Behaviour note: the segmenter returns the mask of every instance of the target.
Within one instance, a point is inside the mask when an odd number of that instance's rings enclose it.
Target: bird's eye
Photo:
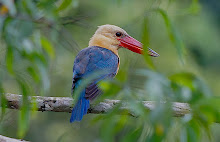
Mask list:
[[[117,38],[118,37],[122,36],[122,33],[118,32],[116,34]]]

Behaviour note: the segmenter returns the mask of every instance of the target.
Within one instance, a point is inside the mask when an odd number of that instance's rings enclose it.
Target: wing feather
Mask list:
[[[106,72],[95,79],[85,88],[86,90],[85,98],[91,100],[92,100],[102,93],[102,92],[98,86],[97,83],[101,80],[109,78],[113,78],[116,75],[118,66],[119,58],[111,51],[107,49],[95,46],[91,47],[89,47],[84,49],[80,51],[75,60],[73,70],[72,89],[72,93],[76,86],[77,82],[82,79],[87,77],[94,72],[102,70]]]

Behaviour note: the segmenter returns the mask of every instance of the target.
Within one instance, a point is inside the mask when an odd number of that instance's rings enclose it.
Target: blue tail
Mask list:
[[[87,112],[90,106],[90,104],[89,100],[86,100],[85,95],[85,91],[86,90],[82,91],[78,100],[76,104],[72,110],[71,118],[70,119],[70,123],[74,122],[75,121],[81,121],[83,117],[83,115],[87,114]]]

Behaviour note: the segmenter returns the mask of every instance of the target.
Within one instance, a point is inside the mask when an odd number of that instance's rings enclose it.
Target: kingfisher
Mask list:
[[[98,75],[81,90],[77,101],[75,105],[72,110],[70,121],[71,123],[75,121],[81,121],[83,117],[87,112],[90,106],[90,102],[102,93],[101,89],[99,88],[98,84],[101,80],[110,79],[116,76],[119,69],[120,60],[118,52],[118,48],[126,48],[134,52],[139,54],[143,54],[143,47],[141,43],[132,37],[128,35],[126,31],[119,27],[114,25],[105,25],[99,26],[95,33],[92,37],[89,42],[89,46],[80,51],[76,57],[74,63],[73,67],[72,90],[73,95],[74,90],[78,88],[82,85],[82,81],[90,76],[95,72],[100,72],[100,75]],[[160,55],[151,49],[149,47],[147,53],[151,56],[156,57]]]

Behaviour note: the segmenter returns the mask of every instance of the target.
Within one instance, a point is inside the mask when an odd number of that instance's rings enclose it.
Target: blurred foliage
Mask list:
[[[194,141],[219,141],[218,133],[220,129],[219,124],[213,124],[220,121],[219,111],[220,99],[218,95],[220,82],[219,73],[219,45],[218,41],[220,37],[218,21],[212,13],[208,6],[214,2],[193,0],[178,1],[174,0],[146,0],[123,0],[105,1],[54,0],[0,0],[0,86],[1,102],[0,133],[12,137],[22,138],[32,141],[118,141],[126,142],[141,141]],[[112,99],[120,99],[129,106],[129,110],[120,112],[119,108],[123,105],[118,103],[118,106],[105,115],[97,115],[89,114],[84,117],[82,122],[69,125],[69,114],[40,112],[31,113],[32,106],[27,103],[28,96],[37,95],[60,96],[70,96],[72,71],[72,64],[78,51],[88,45],[88,40],[94,32],[97,26],[108,23],[121,26],[132,36],[142,41],[146,50],[148,46],[158,52],[161,56],[157,58],[151,58],[145,53],[142,57],[128,51],[120,51],[121,61],[120,69],[116,79],[101,82],[100,86],[105,93],[96,101],[97,103],[107,98]],[[21,111],[9,110],[5,108],[4,92],[20,94],[24,96]],[[172,102],[188,102],[193,111],[181,118],[173,117]],[[156,101],[156,109],[148,112],[140,101],[146,100]],[[95,76],[100,75],[97,72],[94,76],[85,81],[85,85]],[[208,82],[210,88],[203,82]]]

